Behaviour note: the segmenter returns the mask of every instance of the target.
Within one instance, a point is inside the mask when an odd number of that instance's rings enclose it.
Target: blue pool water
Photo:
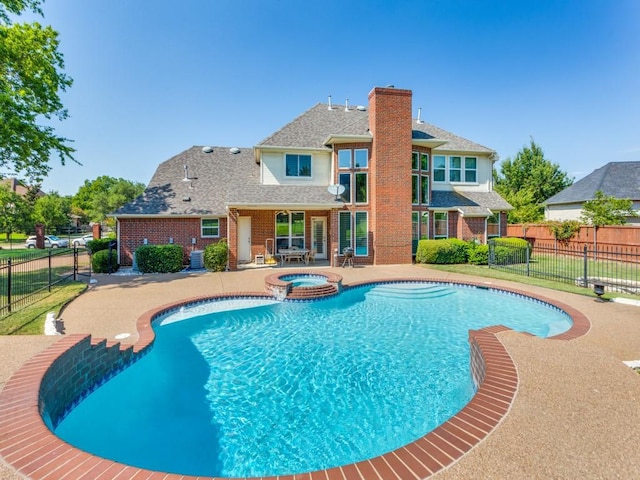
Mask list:
[[[150,353],[89,395],[57,427],[55,433],[68,442],[94,454],[143,468],[193,475],[246,477],[299,473],[355,462],[388,452],[423,436],[459,411],[475,393],[469,370],[468,330],[498,324],[544,337],[564,332],[572,326],[568,316],[552,307],[519,297],[483,289],[421,283],[376,284],[344,291],[338,296],[314,302],[278,302],[261,299],[233,299],[197,305],[169,314],[156,323],[157,339]]]
[[[317,275],[293,274],[291,275],[280,276],[280,280],[284,281],[291,282],[294,287],[309,287],[323,285],[327,283],[326,277]]]

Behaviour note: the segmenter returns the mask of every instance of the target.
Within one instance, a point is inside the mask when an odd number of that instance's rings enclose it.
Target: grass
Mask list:
[[[510,281],[524,284],[537,286],[570,293],[593,297],[597,297],[591,289],[581,287],[571,284],[548,280],[511,273],[489,268],[486,266],[478,266],[466,264],[429,264],[425,267],[436,270],[449,272]],[[630,295],[617,292],[609,292],[601,297],[605,300],[617,297],[622,297],[634,299],[640,299],[637,295]]]
[[[34,335],[43,334],[46,314],[50,312],[56,312],[56,319],[64,306],[83,292],[87,287],[86,283],[80,282],[66,282],[54,288],[53,287],[51,294],[32,304],[8,315],[0,320],[0,335]]]

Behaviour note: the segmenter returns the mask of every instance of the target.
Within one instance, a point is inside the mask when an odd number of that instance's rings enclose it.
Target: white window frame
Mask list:
[[[352,187],[353,195],[353,200],[355,204],[359,205],[368,204],[368,176],[369,178],[368,172],[355,171],[353,177],[353,189]],[[364,201],[358,200],[357,179],[360,175],[360,177],[364,176],[366,180],[365,181],[365,197]]]
[[[495,212],[491,217],[487,217],[486,222],[485,230],[487,234],[487,239],[495,238],[500,237],[500,227],[501,217],[500,212]],[[490,234],[489,231],[489,226],[491,225],[497,225],[497,234]],[[493,216],[497,219],[497,223],[490,222],[490,220]]]
[[[342,149],[338,150],[338,168],[339,170],[350,169],[352,168],[353,154],[351,149]],[[348,160],[347,165],[343,165],[341,159],[342,161],[341,157],[346,157],[346,154],[348,154]]]
[[[463,171],[462,173],[463,177],[462,183],[471,183],[475,184],[478,183],[477,178],[477,173],[478,157],[464,157],[462,167]],[[475,167],[471,168],[467,166],[467,160],[475,160]],[[467,173],[471,173],[472,171],[474,175],[474,180],[467,180]]]
[[[447,179],[447,157],[444,155],[433,155],[433,174],[434,178],[433,179],[434,183],[446,183]],[[436,161],[440,160],[440,158],[444,162],[442,168],[436,168]],[[437,180],[437,173],[443,172],[443,180]]]
[[[357,169],[368,169],[368,149],[354,149],[353,154],[353,167]],[[362,153],[363,151],[365,156],[364,159],[360,158],[360,160],[364,160],[365,165],[358,165],[358,157],[359,157],[358,153]]]
[[[365,257],[369,255],[369,216],[367,211],[355,211],[353,218],[353,226],[352,230],[353,234],[354,256]],[[358,245],[358,239],[359,239],[357,231],[358,221],[358,217],[364,216],[365,217],[366,227],[364,239],[364,243],[365,253],[359,253],[358,249],[362,247],[362,245]]]
[[[299,178],[308,179],[312,178],[313,164],[313,158],[311,154],[286,153],[284,157],[284,167],[285,177],[290,178]],[[297,157],[297,173],[290,175],[287,170],[287,163],[288,157]],[[300,175],[300,157],[309,157],[309,175]]]
[[[220,234],[220,218],[201,218],[201,225],[200,223],[201,228],[200,230],[201,238],[219,238]],[[211,229],[215,229],[218,233],[211,235],[205,235],[205,228]],[[204,223],[209,221],[214,221],[218,224],[214,226],[205,226]]]
[[[448,235],[448,212],[444,211],[446,212],[434,212],[434,233],[433,238],[436,239],[445,239],[449,238]],[[436,223],[436,222],[440,221],[444,221],[445,223],[445,233],[444,235],[440,234],[437,233],[438,229]],[[440,215],[444,215],[444,220],[437,220],[436,217]]]

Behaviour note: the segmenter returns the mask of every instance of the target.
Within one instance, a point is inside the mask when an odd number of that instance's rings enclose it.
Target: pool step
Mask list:
[[[338,289],[333,284],[325,283],[325,284],[314,286],[296,287],[292,287],[287,297],[287,299],[297,300],[314,299],[326,297],[334,295],[338,293]]]
[[[370,291],[366,293],[366,297],[377,297],[403,299],[425,299],[443,297],[454,293],[451,289],[442,285],[431,285],[403,283],[397,284],[383,284],[374,286]]]

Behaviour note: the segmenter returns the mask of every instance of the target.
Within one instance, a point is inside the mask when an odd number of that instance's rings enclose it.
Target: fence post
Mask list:
[[[12,259],[8,257],[7,262],[8,269],[7,280],[7,299],[8,311],[10,314],[12,310],[11,305],[12,307],[11,291],[12,293]]]
[[[585,243],[583,250],[584,250],[583,257],[583,286],[584,288],[588,288],[588,248],[586,244]]]
[[[78,248],[75,244],[74,246],[73,253],[73,280],[77,282],[78,264]]]
[[[51,256],[52,251],[53,250],[49,249],[48,256],[48,289],[49,293],[51,291],[52,277],[52,254]]]
[[[526,263],[526,275],[529,276],[530,276],[530,256],[529,249],[528,245],[525,249]]]

